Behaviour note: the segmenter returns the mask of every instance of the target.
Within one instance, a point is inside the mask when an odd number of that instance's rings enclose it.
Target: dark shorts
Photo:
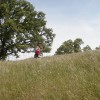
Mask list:
[[[38,58],[39,56],[40,55],[36,54],[35,53],[34,58]]]

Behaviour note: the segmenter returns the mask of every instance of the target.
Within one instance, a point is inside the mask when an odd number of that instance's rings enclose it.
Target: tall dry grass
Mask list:
[[[6,62],[0,62],[0,100],[100,100],[100,52],[99,50],[97,51],[91,51],[82,53],[78,53],[65,55],[56,56],[40,58],[38,59],[34,59],[32,58],[21,61],[17,61],[11,62],[12,61]]]

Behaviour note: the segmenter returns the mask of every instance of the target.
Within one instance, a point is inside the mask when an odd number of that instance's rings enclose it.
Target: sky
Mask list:
[[[68,39],[75,40],[77,38],[81,38],[84,42],[83,47],[87,45],[88,45],[93,49],[94,49],[100,45],[100,0],[26,0],[29,2],[34,6],[36,11],[41,11],[45,13],[45,19],[47,22],[47,27],[53,29],[53,33],[57,35],[56,36],[54,40],[52,45],[52,49],[50,53],[47,55],[53,55],[59,46],[65,41],[70,40]],[[31,53],[32,54],[22,54],[20,58],[18,59],[23,59],[35,56]]]

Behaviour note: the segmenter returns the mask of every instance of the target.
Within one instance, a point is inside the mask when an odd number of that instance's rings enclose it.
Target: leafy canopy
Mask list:
[[[5,58],[9,55],[13,55],[17,57],[19,56],[18,53],[21,52],[33,52],[34,48],[39,42],[42,48],[43,52],[50,52],[52,43],[55,36],[55,34],[53,34],[53,30],[51,28],[47,28],[46,25],[45,14],[42,12],[36,11],[32,4],[31,4],[25,0],[2,0],[0,4],[0,59],[7,59]]]
[[[77,38],[73,41],[70,39],[66,41],[57,49],[56,54],[63,54],[67,53],[68,55],[68,53],[79,52],[81,51],[81,44],[83,44],[83,42],[81,38]]]

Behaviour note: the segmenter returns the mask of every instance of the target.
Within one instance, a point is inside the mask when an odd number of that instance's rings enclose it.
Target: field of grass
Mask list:
[[[90,51],[82,53],[77,53],[65,55],[61,55],[57,56],[47,57],[36,59],[34,59],[32,58],[20,61],[1,61],[0,64],[0,100],[100,100],[100,52],[99,50],[97,51]]]

